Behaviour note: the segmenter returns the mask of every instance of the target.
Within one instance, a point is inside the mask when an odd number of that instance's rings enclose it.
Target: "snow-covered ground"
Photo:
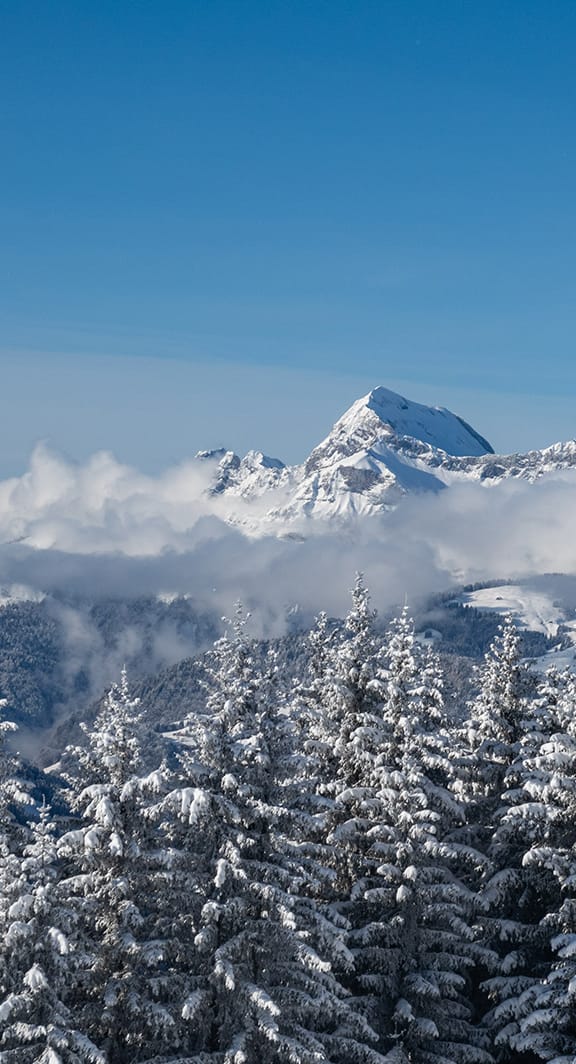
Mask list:
[[[484,588],[458,596],[455,600],[463,605],[482,610],[492,611],[502,615],[511,614],[519,627],[531,631],[539,632],[550,638],[559,640],[544,655],[534,660],[534,667],[540,672],[554,665],[557,669],[576,668],[576,609],[554,597],[557,585],[547,590],[545,586],[534,587],[529,584],[513,583],[508,585]],[[545,578],[539,582],[545,585]]]
[[[569,668],[573,671],[576,669],[576,642],[572,646],[561,648],[560,645],[554,647],[541,657],[534,659],[533,666],[537,672],[544,672],[553,666],[560,671]]]
[[[503,615],[511,614],[520,627],[533,631],[540,632],[550,638],[554,638],[558,635],[560,625],[565,626],[571,623],[566,609],[555,603],[547,592],[520,584],[511,584],[503,586],[490,587],[464,593],[455,600],[465,606],[469,606],[481,610],[489,610]]]

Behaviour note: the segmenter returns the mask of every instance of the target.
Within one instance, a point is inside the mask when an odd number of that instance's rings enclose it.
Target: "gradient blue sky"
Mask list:
[[[38,436],[79,457],[96,447],[111,446],[121,458],[155,468],[204,446],[262,447],[289,460],[298,460],[355,397],[376,383],[401,388],[415,399],[455,406],[503,451],[576,435],[576,277],[576,5],[572,2],[417,0],[153,0],[23,0],[2,5],[0,24],[0,317],[0,474],[20,470]]]

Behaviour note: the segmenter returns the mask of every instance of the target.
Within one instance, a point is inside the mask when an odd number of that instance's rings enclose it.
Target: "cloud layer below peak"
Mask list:
[[[254,514],[253,505],[206,493],[213,473],[209,463],[186,461],[152,477],[116,461],[110,453],[98,453],[83,464],[73,463],[39,445],[24,476],[0,482],[0,581],[47,591],[89,595],[192,594],[201,604],[226,610],[235,597],[259,605],[264,625],[295,603],[309,611],[324,608],[340,614],[345,608],[355,569],[365,570],[377,605],[384,606],[425,595],[456,583],[534,575],[548,571],[576,574],[576,470],[547,476],[535,483],[512,479],[492,486],[477,483],[457,485],[440,494],[407,497],[395,511],[340,527],[314,522],[303,542],[269,535],[255,538],[228,524],[231,505],[236,516]]]

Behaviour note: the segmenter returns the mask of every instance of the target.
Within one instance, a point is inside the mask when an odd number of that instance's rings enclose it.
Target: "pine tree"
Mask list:
[[[548,672],[540,688],[536,710],[539,729],[537,737],[529,735],[522,764],[521,789],[507,819],[508,834],[521,842],[523,878],[532,889],[535,918],[540,918],[534,934],[535,945],[524,961],[524,977],[515,979],[511,987],[497,987],[500,1004],[495,1010],[495,1019],[500,1022],[499,1042],[520,1054],[530,1053],[534,1059],[551,1060],[556,1064],[571,1064],[576,1058],[576,950],[576,830],[576,682],[573,676],[553,670]]]
[[[478,671],[478,693],[469,706],[470,715],[467,730],[467,741],[473,757],[472,772],[479,798],[483,803],[484,814],[497,803],[502,790],[505,774],[518,753],[520,740],[524,733],[527,699],[531,693],[531,679],[529,671],[522,661],[520,647],[520,638],[512,616],[507,614],[485,656],[483,664]]]
[[[4,1064],[104,1064],[105,1057],[87,1037],[76,1028],[71,1011],[64,1002],[74,977],[74,966],[70,954],[69,930],[74,918],[59,896],[57,852],[50,807],[44,803],[38,809],[38,819],[30,824],[31,837],[23,852],[22,877],[19,896],[10,906],[3,948],[5,962],[11,973],[13,989],[0,1004],[1,1058]]]
[[[198,880],[195,987],[188,1010],[191,1026],[190,1062],[224,1062],[228,1064],[272,1064],[289,1061],[298,1064],[377,1062],[381,1059],[370,1047],[372,1035],[364,1020],[348,1006],[345,992],[331,972],[331,954],[343,952],[340,932],[303,889],[310,881],[310,865],[288,830],[294,823],[282,800],[290,749],[290,725],[276,704],[273,656],[260,665],[246,633],[246,619],[239,609],[232,627],[216,645],[207,716],[187,721],[188,756],[184,759],[185,783],[179,796],[192,795],[192,801],[182,807],[195,826],[196,844],[205,864]]]
[[[472,717],[469,732],[476,744],[472,749],[470,778],[473,782],[470,817],[475,824],[478,844],[489,861],[478,885],[477,918],[483,941],[495,956],[494,969],[483,978],[481,989],[496,1005],[486,1009],[485,1023],[491,1032],[496,1052],[513,1053],[518,1029],[514,1017],[516,997],[537,981],[547,954],[545,939],[540,923],[546,904],[543,894],[546,876],[525,866],[524,859],[533,829],[526,786],[530,776],[530,759],[539,747],[551,722],[551,707],[542,696],[534,701],[534,681],[528,667],[521,659],[520,640],[512,618],[507,616],[488,652],[481,670],[479,694],[471,707]]]
[[[362,575],[358,573],[352,595],[352,606],[346,618],[342,632],[330,631],[325,615],[321,614],[311,634],[310,682],[301,686],[296,701],[303,704],[298,717],[304,730],[308,773],[328,816],[326,828],[329,843],[347,841],[339,850],[339,891],[348,893],[362,863],[362,856],[358,855],[360,866],[356,863],[352,835],[358,836],[360,828],[348,815],[352,808],[347,806],[343,794],[350,801],[367,798],[363,790],[383,738],[382,713],[383,686],[382,682],[381,641],[376,629],[376,612],[370,607],[370,597]]]
[[[11,751],[8,744],[9,736],[17,730],[13,722],[3,719],[0,723],[0,941],[5,940],[11,922],[10,909],[22,890],[23,878],[21,863],[22,850],[26,842],[27,832],[21,823],[31,802],[27,788],[21,777],[21,767],[16,756]],[[0,951],[0,1001],[14,989],[14,976],[5,951]],[[5,700],[0,700],[0,712],[4,710],[7,704]]]
[[[71,861],[70,889],[76,891],[76,903],[81,919],[82,938],[77,947],[86,957],[85,971],[77,976],[81,998],[77,1014],[83,1030],[103,1052],[109,1064],[128,1064],[170,1049],[175,1022],[165,988],[165,940],[160,932],[164,906],[170,906],[164,887],[166,856],[151,813],[165,784],[163,769],[141,777],[140,714],[138,701],[131,698],[125,669],[119,684],[112,687],[91,729],[86,729],[88,748],[76,750],[77,776],[71,779],[72,807],[80,826],[64,835],[59,844],[59,854]]]
[[[425,1063],[452,1061],[456,1064],[491,1060],[484,1036],[476,1029],[470,983],[472,971],[484,954],[475,944],[472,926],[473,895],[466,883],[471,865],[477,867],[483,859],[462,835],[463,807],[454,794],[453,752],[443,708],[442,687],[438,660],[430,653],[423,659],[415,640],[413,624],[405,610],[392,625],[388,644],[387,697],[383,710],[389,734],[378,766],[380,782],[379,796],[387,813],[388,834],[383,829],[379,841],[381,893],[386,909],[384,944],[392,960],[396,979],[388,992],[389,1012],[382,1036],[390,1047],[389,1060]]]
[[[478,955],[469,923],[472,895],[457,872],[480,857],[457,838],[463,810],[448,788],[452,776],[450,740],[440,730],[445,723],[438,661],[431,654],[423,661],[415,643],[413,626],[406,609],[390,628],[385,654],[362,578],[357,579],[343,640],[335,640],[327,653],[324,623],[316,628],[316,674],[323,667],[324,683],[316,676],[315,690],[322,692],[320,713],[314,700],[313,737],[321,755],[316,766],[317,791],[333,803],[326,812],[327,840],[336,850],[333,903],[350,924],[349,941],[355,960],[355,974],[347,979],[359,1003],[379,1032],[381,1047],[390,1062],[490,1061],[473,1026],[473,1011],[468,996],[469,973]]]
[[[374,1019],[389,970],[389,960],[378,944],[379,905],[370,906],[366,900],[369,880],[379,863],[371,849],[380,814],[380,804],[376,797],[374,766],[383,741],[382,701],[384,694],[381,657],[382,641],[362,574],[358,574],[352,592],[352,604],[341,630],[331,627],[322,613],[310,635],[311,654],[308,680],[301,684],[296,696],[297,715],[304,733],[304,771],[298,807],[315,812],[316,824],[309,836],[313,838],[316,857],[330,872],[319,886],[319,897],[323,897],[332,915],[348,930],[355,970],[343,953],[339,977],[352,993],[360,1010]]]

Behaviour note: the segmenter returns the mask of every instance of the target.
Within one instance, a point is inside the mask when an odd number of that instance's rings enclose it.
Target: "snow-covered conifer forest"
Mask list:
[[[0,1064],[576,1064],[576,212],[576,0],[414,0],[0,0]]]
[[[360,575],[343,625],[320,613],[301,654],[281,655],[275,643],[257,644],[241,605],[207,657],[199,691],[177,729],[165,734],[146,723],[146,707],[123,670],[96,714],[47,772],[31,769],[15,755],[11,721],[2,724],[0,759],[0,1058],[3,1064],[497,1064],[574,1064],[576,1047],[576,678],[569,669],[530,670],[511,616],[506,616],[477,669],[467,702],[447,696],[441,663],[433,648],[417,638],[407,609],[382,631]]]

